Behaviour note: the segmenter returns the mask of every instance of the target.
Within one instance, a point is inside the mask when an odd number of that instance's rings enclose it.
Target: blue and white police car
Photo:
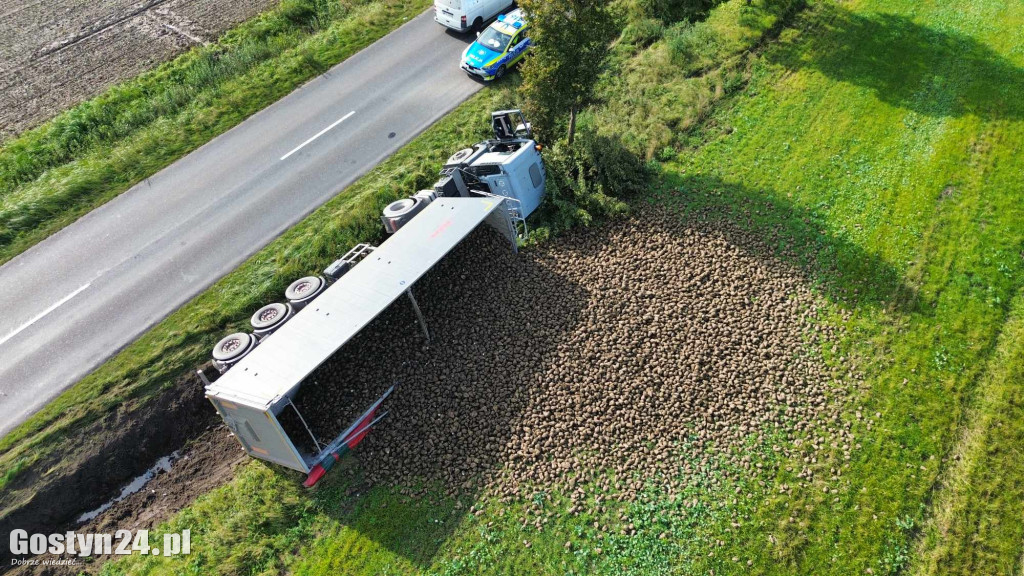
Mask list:
[[[496,21],[479,34],[476,41],[463,53],[461,67],[467,73],[487,81],[501,78],[510,68],[521,60],[530,46],[529,27],[521,8],[499,16]]]

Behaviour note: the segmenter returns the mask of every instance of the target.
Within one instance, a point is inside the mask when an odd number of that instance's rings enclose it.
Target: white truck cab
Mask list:
[[[513,4],[508,0],[435,0],[435,21],[450,29],[460,32],[464,32],[472,30],[481,31],[485,24]]]

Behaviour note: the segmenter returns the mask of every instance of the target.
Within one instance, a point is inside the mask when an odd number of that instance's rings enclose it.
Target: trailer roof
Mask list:
[[[207,388],[206,395],[266,410],[294,389],[311,373],[390,305],[502,204],[501,199],[492,197],[442,198],[436,200],[285,324]]]

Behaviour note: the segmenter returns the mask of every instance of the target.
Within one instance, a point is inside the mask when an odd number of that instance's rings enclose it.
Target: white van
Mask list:
[[[435,0],[435,21],[453,30],[461,32],[472,30],[478,31],[482,29],[486,23],[503,11],[512,6],[513,2],[509,0]]]

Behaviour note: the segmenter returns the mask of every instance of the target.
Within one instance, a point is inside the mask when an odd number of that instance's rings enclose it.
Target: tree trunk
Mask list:
[[[576,122],[577,108],[575,104],[571,108],[570,113],[570,117],[568,135],[568,145],[571,146],[573,145],[576,127]]]

